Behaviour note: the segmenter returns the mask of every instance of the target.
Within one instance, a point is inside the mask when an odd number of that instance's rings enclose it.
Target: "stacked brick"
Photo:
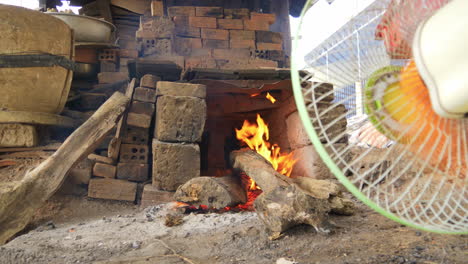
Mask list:
[[[153,158],[152,186],[145,186],[142,198],[142,205],[147,205],[156,202],[162,197],[172,196],[173,192],[181,185],[193,178],[200,176],[200,149],[198,144],[201,140],[206,120],[206,86],[198,84],[179,83],[171,82],[158,82],[157,87],[157,98],[155,122],[154,137],[152,144]]]
[[[174,6],[167,8],[167,16],[164,16],[164,8],[161,1],[152,1],[152,17],[142,16],[140,22],[140,27],[136,34],[136,38],[140,48],[140,55],[145,56],[170,58],[185,69],[198,68],[230,69],[272,67],[283,67],[287,64],[282,45],[283,39],[281,33],[269,31],[270,26],[275,22],[275,15],[252,12],[245,8],[235,9],[226,9],[217,7]]]
[[[124,114],[117,128],[117,131],[109,146],[108,157],[103,157],[95,158],[96,163],[94,164],[93,173],[94,178],[90,180],[88,190],[88,197],[107,199],[131,201],[135,201],[137,192],[137,183],[142,183],[149,180],[150,167],[149,165],[151,154],[149,146],[149,142],[153,117],[155,112],[156,92],[156,84],[161,78],[151,75],[146,75],[141,78],[139,87],[134,88],[135,79],[132,81],[128,88],[127,93],[132,99],[128,112]]]

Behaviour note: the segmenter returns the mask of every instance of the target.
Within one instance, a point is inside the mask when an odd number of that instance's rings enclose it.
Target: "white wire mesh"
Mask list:
[[[301,85],[311,123],[333,162],[340,168],[342,173],[365,195],[385,210],[408,222],[431,230],[449,232],[464,232],[468,230],[466,177],[468,160],[468,119],[456,120],[441,118],[434,119],[429,114],[419,113],[418,105],[424,103],[425,98],[415,90],[413,98],[404,104],[398,96],[389,102],[398,111],[406,111],[399,121],[404,122],[411,120],[410,124],[399,127],[397,134],[392,137],[383,134],[374,129],[363,130],[361,138],[380,136],[384,138],[390,137],[393,144],[382,145],[378,148],[363,148],[351,143],[344,144],[350,131],[346,129],[348,120],[361,112],[363,88],[373,72],[390,65],[401,66],[406,64],[411,56],[410,44],[418,23],[449,1],[447,0],[425,0],[403,1],[381,0],[372,4],[306,56],[306,70],[312,74],[301,76]],[[393,122],[390,116],[380,113],[381,109],[372,114],[384,116],[373,126],[378,126]],[[318,74],[326,77],[330,84],[314,82],[313,77]],[[383,35],[378,35],[378,30],[384,31]],[[415,107],[407,108],[410,103]],[[299,46],[308,44],[299,42]]]

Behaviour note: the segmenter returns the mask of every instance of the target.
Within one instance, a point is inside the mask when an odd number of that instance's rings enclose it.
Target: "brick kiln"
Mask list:
[[[100,72],[97,77],[99,84],[93,86],[93,90],[83,92],[80,100],[75,106],[82,109],[95,109],[110,91],[125,91],[127,96],[131,98],[131,105],[118,124],[114,135],[83,162],[69,173],[78,182],[84,183],[83,177],[92,166],[92,177],[89,181],[88,197],[138,202],[144,206],[175,200],[183,201],[189,204],[220,208],[231,207],[250,202],[250,209],[254,198],[261,192],[250,179],[248,173],[261,174],[238,162],[244,156],[236,157],[235,151],[248,146],[235,133],[247,123],[264,122],[269,135],[265,137],[268,150],[279,158],[288,156],[291,162],[287,175],[323,179],[329,177],[329,172],[319,158],[304,131],[295,106],[288,66],[287,46],[290,40],[288,30],[269,31],[273,28],[285,29],[278,25],[278,16],[272,13],[251,11],[247,8],[224,8],[220,6],[188,6],[166,5],[161,1],[151,1],[151,14],[138,15],[112,6],[120,49],[104,49],[99,52]],[[265,185],[260,188],[266,190],[292,183],[253,155],[251,167],[260,167],[269,172],[273,179],[254,179]],[[327,84],[315,84],[317,93],[327,93],[334,88]],[[344,133],[347,124],[340,123],[333,126],[336,133]],[[330,103],[334,100],[331,94],[326,98]],[[314,85],[312,82],[304,82],[303,86]],[[129,76],[133,78],[126,87]],[[73,83],[82,84],[84,80]]]
[[[283,1],[233,1],[229,0],[201,1],[110,1],[112,5],[93,7],[94,2],[84,6],[81,12],[111,20],[117,27],[116,35],[119,48],[109,43],[75,43],[76,62],[99,67],[99,73],[75,74],[65,110],[62,114],[81,127],[74,131],[57,130],[49,135],[63,142],[56,153],[33,171],[33,175],[39,183],[33,191],[38,198],[37,207],[57,189],[68,170],[68,176],[63,192],[85,191],[90,198],[130,201],[145,206],[174,201],[184,202],[182,208],[202,210],[254,210],[270,231],[277,233],[297,224],[306,223],[321,231],[323,220],[329,212],[348,214],[353,213],[353,203],[343,197],[339,187],[326,179],[331,175],[318,156],[304,131],[295,106],[290,75],[288,55],[290,42],[287,7]],[[313,95],[305,94],[305,103],[311,107],[324,107],[333,102],[333,86],[304,80],[303,87],[313,86],[316,95],[321,95],[320,104],[313,105]],[[345,115],[344,107],[313,121],[329,127],[328,132],[345,135],[346,121],[334,123],[335,117]],[[47,166],[54,168],[53,181],[44,178]],[[92,154],[77,164],[77,160],[93,150]],[[22,151],[44,150],[52,146],[46,146]],[[42,185],[51,187],[45,193],[40,189]],[[337,144],[344,144],[347,140],[344,136]],[[64,143],[68,132],[73,132]],[[261,4],[254,8],[251,3]]]

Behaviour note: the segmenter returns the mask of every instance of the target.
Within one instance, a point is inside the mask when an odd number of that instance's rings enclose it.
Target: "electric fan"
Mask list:
[[[439,233],[468,234],[467,172],[468,152],[468,60],[464,47],[468,39],[468,20],[465,15],[468,5],[467,0],[378,0],[371,3],[316,48],[310,49],[308,42],[298,36],[306,36],[310,27],[322,25],[307,25],[303,22],[315,1],[309,0],[302,13],[300,25],[293,46],[292,75],[295,99],[304,126],[317,151],[330,169],[349,191],[370,207],[393,220],[415,228]],[[308,50],[307,56],[299,56],[299,50]],[[305,59],[306,67],[300,66]]]

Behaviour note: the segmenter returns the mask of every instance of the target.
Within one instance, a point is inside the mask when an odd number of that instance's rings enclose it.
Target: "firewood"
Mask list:
[[[245,203],[247,201],[247,197],[245,191],[242,186],[239,178],[230,176],[226,177],[199,177],[192,179],[178,188],[174,196],[175,200],[188,203],[194,206],[206,205],[209,208],[215,208],[219,209]]]
[[[263,191],[267,193],[275,189],[280,186],[287,186],[292,183],[291,179],[285,176],[274,170],[270,163],[261,156],[253,151],[246,149],[241,150],[232,152],[230,157],[233,168],[238,169],[246,173],[249,177],[253,179],[256,183]]]
[[[267,193],[263,193],[257,197],[254,204],[258,217],[264,223],[268,230],[274,233],[281,233],[294,226],[301,224],[307,224],[312,226],[318,231],[327,231],[323,226],[327,216],[331,209],[328,199],[316,198],[307,194],[294,184],[289,186],[280,186],[273,190]]]
[[[106,136],[113,128],[126,108],[129,102],[129,98],[119,93],[115,93],[108,101],[103,104],[95,114],[72,134],[67,139],[55,153],[33,170],[27,173],[21,181],[7,183],[0,186],[0,233],[0,245],[4,243],[15,234],[23,229],[28,223],[38,208],[40,208],[49,197],[58,190],[64,180],[65,176],[72,166],[88,155]]]
[[[264,192],[255,199],[254,205],[258,215],[269,231],[273,232],[275,237],[280,237],[279,234],[296,225],[303,224],[307,224],[312,226],[318,231],[327,232],[325,226],[328,213],[332,212],[344,215],[349,215],[354,213],[354,205],[352,201],[342,197],[342,193],[340,187],[331,181],[325,180],[319,180],[303,177],[289,178],[275,171],[271,164],[258,154],[251,150],[240,150],[231,152],[231,163],[234,169],[240,170],[247,174]]]

